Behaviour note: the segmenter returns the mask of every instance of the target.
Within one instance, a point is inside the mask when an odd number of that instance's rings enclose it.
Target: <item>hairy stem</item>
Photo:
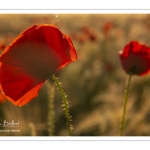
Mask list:
[[[124,106],[123,111],[121,124],[120,131],[120,136],[124,135],[123,134],[125,121],[126,108],[127,104],[128,96],[130,83],[132,74],[129,74],[129,75],[125,89],[124,102]]]
[[[68,131],[68,135],[71,136],[71,127],[72,129],[70,121],[72,120],[70,120],[71,116],[69,114],[69,107],[68,102],[66,97],[67,97],[62,88],[61,84],[53,74],[52,77],[55,82],[56,86],[57,86],[60,93],[61,94],[64,106],[65,115],[67,120]]]

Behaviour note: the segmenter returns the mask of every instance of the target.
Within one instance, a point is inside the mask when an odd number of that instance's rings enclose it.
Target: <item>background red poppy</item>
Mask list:
[[[120,51],[119,54],[121,62],[122,65],[124,70],[128,73],[130,73],[140,75],[146,75],[150,70],[150,47],[148,47],[143,44],[141,44],[135,41],[133,41],[128,44],[127,44],[123,50],[124,51]]]

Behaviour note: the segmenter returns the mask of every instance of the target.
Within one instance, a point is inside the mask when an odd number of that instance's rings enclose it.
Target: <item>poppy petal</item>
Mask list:
[[[119,52],[119,55],[123,69],[128,73],[130,73],[140,75],[145,75],[150,72],[150,48],[142,44],[137,43],[139,42],[133,41],[131,42],[125,46],[124,50]]]
[[[21,106],[29,102],[30,100],[38,95],[38,92],[44,82],[45,81],[39,80],[41,79],[34,77],[36,76],[32,76],[29,71],[25,69],[20,67],[6,64],[3,64],[1,68],[1,88],[3,92],[3,93],[6,97],[9,100],[16,105]]]
[[[25,105],[32,99],[38,95],[39,90],[43,84],[55,71],[64,67],[69,63],[74,62],[77,58],[75,49],[69,37],[61,32],[58,28],[52,25],[43,24],[38,26],[34,25],[23,32],[13,41],[11,45],[6,48],[0,57],[0,83],[1,89],[8,100],[9,100],[16,105],[21,106]]]

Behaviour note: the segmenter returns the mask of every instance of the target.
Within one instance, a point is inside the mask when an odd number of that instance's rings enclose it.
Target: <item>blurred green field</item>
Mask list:
[[[1,53],[4,49],[4,47],[9,45],[18,34],[30,26],[37,24],[53,24],[66,34],[70,36],[76,49],[78,58],[76,62],[70,64],[66,67],[55,74],[60,78],[63,85],[64,90],[68,96],[68,100],[71,104],[70,109],[70,113],[72,117],[72,123],[74,127],[72,132],[73,136],[118,136],[123,107],[124,91],[126,80],[128,76],[122,68],[119,60],[118,53],[128,43],[132,40],[136,40],[149,46],[150,46],[150,15],[146,14],[125,14],[108,15],[100,14],[37,14],[33,15],[5,14],[0,14],[0,45],[5,45],[0,47]],[[0,136],[29,136],[33,135],[42,136],[49,136],[48,113],[48,96],[50,93],[48,86],[48,81],[46,81],[39,93],[38,97],[32,100],[29,104],[22,107],[18,107],[7,101],[0,104],[0,123],[4,123],[4,120],[10,121],[14,120],[15,122],[19,121],[19,128],[20,132],[0,132]],[[127,109],[124,135],[129,136],[150,136],[150,74],[142,77],[138,76],[133,76],[131,83],[129,97],[127,105]],[[55,88],[54,103],[54,113],[55,117],[54,124],[54,136],[64,136],[68,135],[66,121],[62,107],[62,101]],[[9,128],[0,127],[0,130],[4,130]]]

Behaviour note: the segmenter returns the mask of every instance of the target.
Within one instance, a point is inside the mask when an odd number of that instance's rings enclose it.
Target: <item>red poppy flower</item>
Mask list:
[[[39,90],[43,84],[55,71],[64,67],[68,64],[76,60],[77,58],[76,52],[70,37],[64,34],[56,27],[52,25],[43,24],[39,25],[35,25],[22,32],[11,44],[11,45],[6,48],[0,57],[0,87],[4,94],[7,98],[9,100],[16,105],[21,106],[25,105],[32,99],[38,95]]]
[[[135,41],[133,41],[131,42],[125,46],[124,50],[119,52],[120,59],[122,64],[123,69],[128,73],[130,73],[140,75],[146,75],[150,70],[150,48]]]

